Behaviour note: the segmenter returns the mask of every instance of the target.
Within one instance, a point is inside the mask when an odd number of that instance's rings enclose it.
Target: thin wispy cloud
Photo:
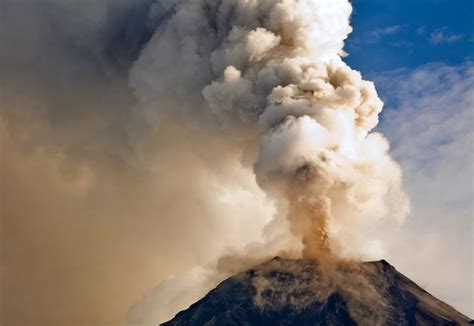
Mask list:
[[[453,43],[463,40],[464,36],[463,34],[450,33],[447,29],[447,27],[443,27],[432,30],[428,30],[426,26],[421,26],[416,29],[416,34],[427,39],[432,45],[437,45]]]
[[[418,35],[425,35],[426,33],[426,26],[422,26],[416,29],[417,36]]]
[[[408,48],[413,46],[415,44],[412,42],[408,41],[404,41],[400,40],[400,41],[391,42],[388,44],[394,47],[401,48]]]
[[[381,129],[391,142],[393,155],[402,166],[404,175],[404,183],[412,201],[411,227],[397,237],[406,238],[407,247],[399,247],[400,239],[388,258],[417,281],[423,283],[431,292],[453,304],[467,314],[473,314],[472,287],[466,286],[465,280],[469,280],[472,274],[472,249],[462,243],[472,239],[472,227],[474,167],[472,163],[474,159],[472,148],[474,115],[472,109],[474,101],[472,90],[474,86],[474,66],[471,61],[455,66],[440,64],[429,64],[412,70],[404,69],[376,78],[379,91],[385,96],[386,104],[381,124]],[[406,251],[411,247],[424,247],[423,251],[406,260]],[[435,271],[427,278],[426,270]],[[439,268],[439,261],[444,261],[443,268]],[[448,279],[444,275],[452,275]]]
[[[385,36],[394,35],[400,32],[403,28],[401,25],[395,25],[387,27],[375,29],[375,30],[370,33],[369,32],[368,39],[369,43],[373,43],[377,42]]]
[[[441,30],[434,30],[430,35],[430,42],[435,45],[450,43],[453,43],[459,41],[463,38],[463,36],[459,34],[451,34]]]

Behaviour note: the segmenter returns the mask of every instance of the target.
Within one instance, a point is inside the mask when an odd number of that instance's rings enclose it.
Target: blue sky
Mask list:
[[[440,61],[450,64],[457,64],[473,57],[474,36],[473,31],[473,10],[474,2],[469,0],[401,0],[397,1],[389,0],[352,0],[353,8],[352,25],[354,29],[347,42],[346,49],[350,54],[346,59],[350,66],[368,74],[404,67],[413,68],[432,61]]]
[[[398,0],[353,0],[352,32],[344,48],[350,55],[344,59],[351,67],[361,71],[364,77],[375,82],[378,91],[385,104],[377,130],[383,132],[390,142],[392,155],[401,165],[404,178],[404,188],[410,197],[412,206],[411,214],[403,226],[388,230],[385,242],[389,244],[388,260],[403,272],[434,294],[470,316],[474,315],[473,255],[474,177],[474,62],[474,44],[473,1],[467,0]]]

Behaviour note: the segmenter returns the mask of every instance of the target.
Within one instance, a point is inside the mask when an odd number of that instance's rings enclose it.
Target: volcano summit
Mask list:
[[[187,309],[177,314],[175,318],[162,325],[292,325],[470,325],[474,322],[450,306],[434,297],[399,272],[385,260],[370,262],[331,262],[303,259],[294,260],[277,257],[271,260],[225,280],[203,298]]]

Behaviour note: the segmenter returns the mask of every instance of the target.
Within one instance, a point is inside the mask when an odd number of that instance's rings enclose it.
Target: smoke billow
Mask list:
[[[357,229],[387,216],[402,220],[408,212],[407,200],[400,189],[400,169],[388,154],[388,143],[380,133],[369,133],[376,125],[383,104],[377,95],[373,83],[363,80],[359,72],[350,69],[341,59],[343,41],[351,31],[349,20],[351,5],[345,1],[175,1],[173,12],[159,26],[131,70],[131,84],[142,106],[163,119],[176,117],[190,128],[210,129],[219,137],[229,137],[229,147],[260,148],[248,154],[247,162],[251,162],[258,184],[284,208],[295,240],[301,242],[304,256],[316,255],[320,249],[344,254],[351,241],[366,241],[357,237]]]
[[[120,324],[128,307],[147,289],[175,274],[129,310],[128,319],[133,325],[161,322],[189,304],[224,277],[273,255],[314,257],[328,251],[349,258],[378,255],[381,250],[375,226],[386,217],[401,222],[409,210],[407,200],[400,188],[400,169],[388,154],[388,143],[382,135],[371,131],[383,106],[372,84],[342,62],[344,41],[350,32],[351,7],[347,0],[222,0],[60,1],[0,1],[0,42],[9,45],[0,51],[1,95],[0,119],[3,240],[2,247],[2,292],[11,298],[2,304],[8,325]]]
[[[259,186],[273,201],[276,211],[263,231],[264,238],[239,256],[266,257],[277,252],[292,256],[317,257],[329,251],[339,256],[351,258],[378,254],[381,249],[378,242],[368,236],[377,222],[388,217],[401,222],[409,211],[408,202],[401,188],[401,171],[388,154],[388,143],[382,135],[371,131],[377,124],[382,105],[372,82],[363,80],[360,73],[351,69],[342,61],[344,40],[351,31],[349,23],[351,7],[347,1],[203,1],[166,1],[173,10],[165,16],[131,70],[130,83],[145,115],[154,117],[166,127],[171,121],[182,126],[192,135],[207,134],[206,138],[218,138],[223,147],[219,155],[241,151],[243,166],[249,166]],[[210,267],[212,277],[207,278],[210,287],[224,276],[220,266]],[[143,312],[136,307],[131,311],[132,321],[138,323]],[[237,261],[231,259],[233,266],[240,266]]]

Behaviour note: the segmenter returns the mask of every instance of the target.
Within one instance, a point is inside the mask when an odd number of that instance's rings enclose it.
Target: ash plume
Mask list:
[[[373,132],[383,105],[372,82],[364,80],[359,72],[353,70],[342,61],[344,41],[351,31],[350,22],[351,6],[346,0],[330,1],[246,1],[234,0],[222,1],[201,0],[197,1],[158,1],[157,5],[168,6],[170,13],[164,16],[152,37],[131,69],[130,84],[138,100],[142,114],[153,119],[165,130],[171,123],[182,126],[187,137],[204,134],[205,144],[211,139],[221,145],[217,160],[233,160],[228,154],[232,152],[265,192],[275,209],[271,219],[262,230],[262,238],[233,253],[224,252],[226,258],[207,263],[204,272],[196,276],[196,270],[168,281],[155,290],[154,318],[146,319],[143,306],[138,303],[129,311],[130,324],[144,324],[148,321],[164,321],[180,308],[186,308],[185,300],[177,306],[173,304],[180,296],[165,288],[179,287],[181,278],[194,278],[198,284],[207,283],[199,293],[193,293],[187,304],[198,298],[225,276],[230,275],[227,265],[242,271],[248,259],[265,259],[276,253],[289,257],[322,257],[329,252],[342,258],[376,257],[383,249],[372,233],[381,220],[388,219],[401,223],[409,212],[409,203],[401,188],[401,170],[388,154],[389,142],[379,133]],[[153,300],[153,293],[144,299],[150,312]],[[200,155],[207,156],[205,147],[199,147]]]
[[[160,119],[174,118],[191,128],[211,130],[218,137],[229,138],[228,145],[255,149],[246,158],[252,165],[258,184],[284,208],[296,246],[300,243],[303,256],[316,256],[321,249],[344,255],[353,242],[366,240],[357,236],[357,230],[387,216],[402,221],[409,211],[408,202],[400,187],[401,174],[398,165],[389,157],[387,140],[380,133],[370,132],[377,124],[382,105],[372,82],[363,80],[360,73],[351,69],[341,59],[345,37],[352,31],[349,22],[351,7],[347,1],[174,1],[173,13],[163,20],[131,69],[131,84],[142,106]]]
[[[9,300],[2,303],[2,314],[8,325],[83,325],[121,325],[127,313],[131,325],[145,325],[167,320],[222,279],[277,254],[287,257],[315,257],[330,253],[347,258],[379,256],[383,249],[376,233],[380,221],[403,221],[410,207],[400,185],[401,171],[388,154],[388,143],[382,135],[374,131],[382,105],[373,84],[342,62],[344,41],[350,32],[351,5],[345,0],[160,0],[120,1],[0,0],[0,42],[7,45],[0,50],[0,113],[2,236],[2,291]]]

